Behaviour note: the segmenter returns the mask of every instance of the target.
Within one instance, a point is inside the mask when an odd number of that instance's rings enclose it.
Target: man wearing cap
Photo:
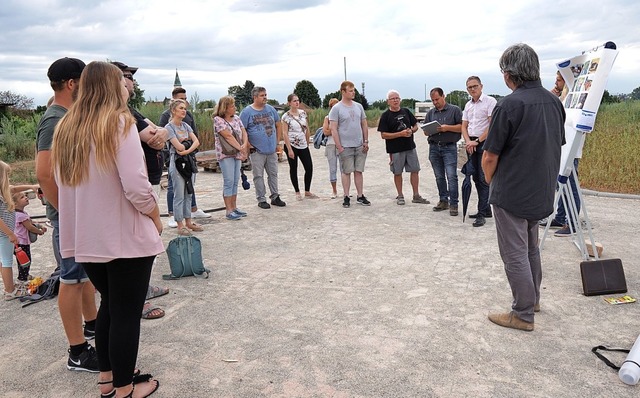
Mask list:
[[[169,172],[168,177],[167,200],[168,213],[171,215],[167,225],[172,228],[176,228],[177,224],[173,216],[173,189],[171,175]],[[197,207],[195,191],[191,201],[191,218],[209,218],[212,216]],[[172,100],[180,99],[183,100],[188,104],[186,90],[181,87],[175,87],[172,92]],[[195,135],[198,136],[198,130],[193,116],[189,110],[186,110],[186,117],[182,120],[191,127]],[[160,115],[159,126],[165,126],[169,123],[170,117],[170,110],[168,108]],[[165,148],[166,154],[168,154],[168,150]]]
[[[168,136],[168,132],[163,126],[162,128],[157,126],[135,109],[129,106],[130,111],[136,120],[136,124],[144,153],[147,167],[148,179],[158,196],[160,193],[160,181],[162,174],[163,164],[162,151]],[[131,67],[121,62],[113,61],[112,64],[116,65],[122,70],[126,86],[129,93],[130,97],[134,97],[134,82],[133,75],[139,69],[136,67]],[[155,319],[165,316],[164,310],[147,302],[146,302],[143,309],[142,319]],[[168,293],[170,289],[149,285],[146,299],[151,299]]]
[[[46,213],[53,226],[52,242],[54,255],[60,270],[60,285],[58,297],[58,305],[61,319],[69,345],[68,369],[81,371],[98,372],[97,357],[94,348],[85,341],[95,337],[95,321],[97,314],[95,299],[95,290],[81,265],[75,262],[74,258],[61,259],[59,247],[58,188],[55,181],[50,156],[53,136],[56,125],[65,114],[75,100],[78,87],[78,81],[85,66],[81,60],[73,58],[63,58],[54,62],[50,67],[47,74],[54,92],[53,102],[47,109],[39,123],[37,130],[36,176],[47,201]],[[83,317],[85,321],[84,331],[82,326]]]
[[[130,106],[130,110],[135,119],[140,138],[145,156],[149,181],[158,195],[160,190],[160,180],[162,175],[163,163],[161,150],[163,149],[168,136],[167,130],[163,127],[159,127],[147,118],[146,118],[135,109]],[[138,69],[137,67],[131,67],[121,62],[115,61],[111,63],[117,66],[122,70],[127,88],[131,97],[135,96],[134,89],[134,81],[133,76]]]

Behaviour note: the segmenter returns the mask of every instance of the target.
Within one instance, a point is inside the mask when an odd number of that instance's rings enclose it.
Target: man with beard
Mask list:
[[[51,148],[55,127],[75,101],[80,77],[85,66],[84,62],[78,59],[65,57],[54,62],[50,67],[47,74],[54,93],[53,101],[38,124],[36,142],[37,149],[36,162],[36,176],[46,199],[46,213],[53,227],[52,241],[54,255],[60,271],[60,286],[58,296],[58,306],[62,323],[69,345],[67,366],[69,370],[84,371],[98,373],[98,364],[95,349],[85,340],[94,338],[97,313],[95,301],[95,289],[81,265],[72,258],[61,259],[59,241],[58,198],[58,187],[55,181],[51,160]],[[85,322],[84,331],[82,323],[84,318]]]

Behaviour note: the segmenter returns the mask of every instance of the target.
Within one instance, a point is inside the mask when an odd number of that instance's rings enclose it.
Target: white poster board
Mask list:
[[[560,175],[568,177],[571,172],[574,160],[577,154],[581,153],[585,133],[591,132],[594,126],[597,113],[606,85],[610,71],[617,56],[618,52],[615,48],[615,44],[608,42],[607,44],[567,60],[557,63],[558,70],[564,79],[569,91],[563,103],[566,113],[565,131],[566,143],[562,148]],[[581,142],[574,145],[574,140],[581,140]]]

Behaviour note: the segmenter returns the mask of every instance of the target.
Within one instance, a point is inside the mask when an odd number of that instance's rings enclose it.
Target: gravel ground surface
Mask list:
[[[340,199],[331,199],[324,151],[311,149],[314,161],[313,191],[321,198],[296,202],[285,162],[279,164],[279,185],[286,208],[258,209],[253,190],[239,192],[238,205],[250,215],[239,221],[225,221],[223,212],[213,211],[210,219],[201,220],[206,230],[196,235],[202,240],[205,262],[212,271],[210,279],[161,280],[169,269],[166,255],[159,256],[152,277],[152,284],[170,287],[170,294],[153,300],[167,311],[165,318],[143,321],[138,367],[157,376],[162,385],[154,397],[638,397],[640,387],[629,387],[591,353],[591,347],[602,344],[629,349],[640,332],[639,304],[609,305],[602,296],[584,297],[579,270],[580,254],[569,238],[547,237],[543,252],[542,311],[535,317],[535,331],[530,333],[498,327],[487,320],[487,313],[510,309],[511,295],[498,252],[493,218],[483,228],[473,228],[470,221],[431,211],[438,199],[425,136],[416,137],[422,166],[420,192],[433,203],[396,205],[394,187],[382,141],[372,128],[370,153],[365,173],[365,193],[372,205],[342,208]],[[97,397],[96,375],[66,370],[67,348],[55,299],[23,308],[15,301],[0,303],[0,335],[3,339],[0,366],[2,397]],[[586,195],[585,202],[596,239],[604,245],[604,258],[622,258],[630,296],[638,297],[640,239],[637,232],[639,200]],[[199,205],[206,210],[222,207],[221,174],[201,172],[196,183]],[[47,276],[55,267],[48,233],[33,245],[33,276]],[[34,200],[28,210],[32,215],[43,214],[44,209]],[[177,234],[168,228],[163,235],[166,244]],[[612,361],[622,363],[626,354],[611,354]],[[405,197],[411,197],[411,188],[405,175]],[[476,193],[472,194],[471,212],[475,213]]]

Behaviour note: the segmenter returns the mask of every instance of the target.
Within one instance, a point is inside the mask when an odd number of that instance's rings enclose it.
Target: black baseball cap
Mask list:
[[[78,59],[66,57],[57,60],[51,64],[48,70],[47,75],[51,83],[52,82],[60,82],[80,78],[82,72],[86,65],[84,62]]]
[[[110,62],[119,68],[124,72],[124,71],[128,71],[131,72],[132,76],[138,69],[138,67],[132,67],[125,64],[121,62],[115,61]]]

